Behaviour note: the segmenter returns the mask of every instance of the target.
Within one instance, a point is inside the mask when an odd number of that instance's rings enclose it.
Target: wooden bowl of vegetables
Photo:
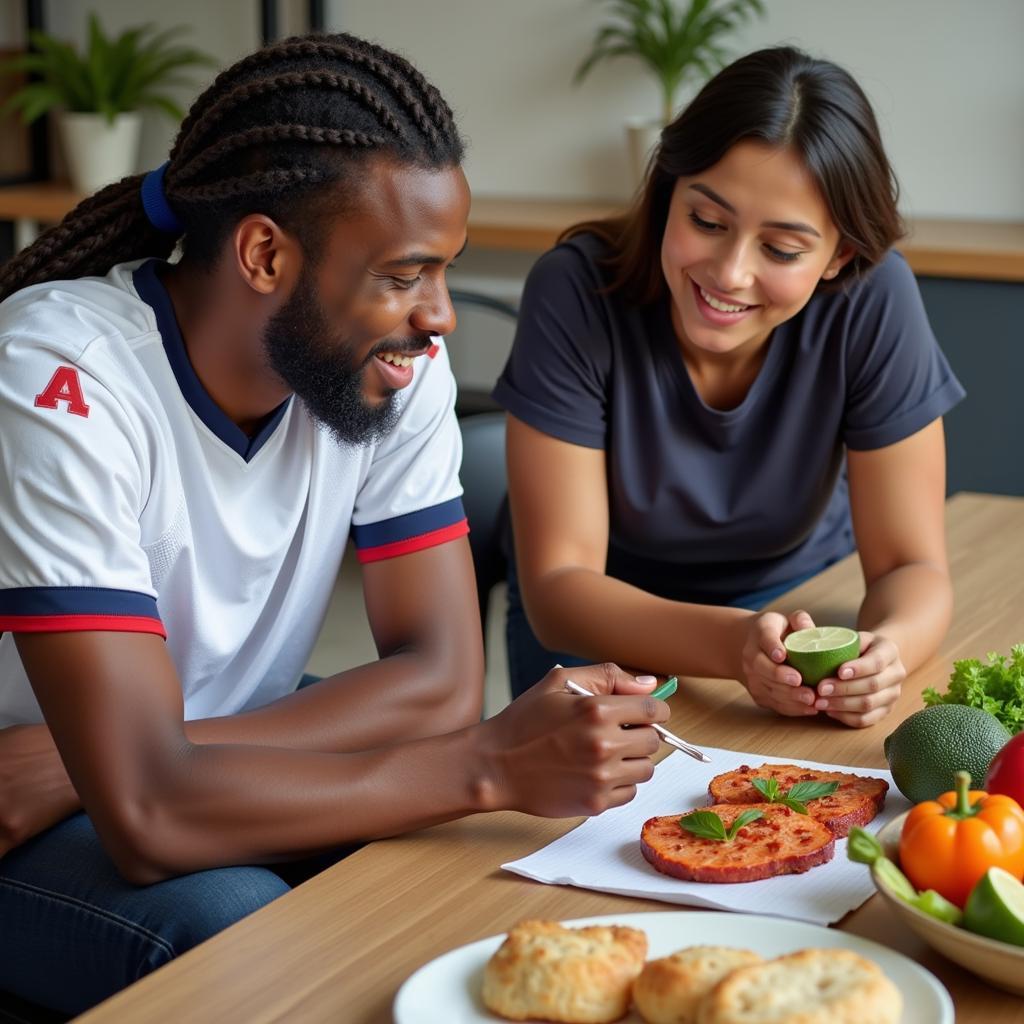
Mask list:
[[[895,916],[939,953],[997,987],[1024,996],[1024,886],[1020,881],[1024,868],[1024,812],[1012,799],[968,790],[969,778],[965,772],[955,793],[919,805],[890,822],[875,837],[861,830],[852,831],[848,851],[850,858],[870,864],[877,891]],[[985,849],[999,851],[986,867]]]

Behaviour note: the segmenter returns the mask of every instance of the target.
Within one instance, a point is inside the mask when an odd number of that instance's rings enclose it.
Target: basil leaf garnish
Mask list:
[[[754,777],[751,781],[754,787],[768,802],[782,804],[801,814],[808,814],[806,802],[815,799],[830,795],[838,789],[839,782],[820,782],[808,781],[795,783],[787,792],[782,793],[777,779],[772,778],[766,779]]]
[[[756,777],[751,780],[754,787],[769,802],[775,802],[779,795],[779,785],[778,780],[774,778],[764,779]]]
[[[763,817],[763,811],[751,809],[741,813],[735,820],[728,832],[728,839],[733,840],[740,829],[754,821]]]
[[[818,782],[809,781],[796,783],[786,794],[788,798],[799,801],[804,802],[833,794],[839,788],[839,783],[835,781],[831,782]]]
[[[719,816],[713,812],[697,810],[680,818],[679,823],[682,828],[702,838],[716,840],[726,840],[727,836],[723,822]]]
[[[701,838],[719,841],[732,841],[740,829],[753,821],[763,817],[763,811],[752,809],[748,809],[737,816],[731,827],[727,831],[721,818],[714,812],[697,810],[678,819],[680,826]]]

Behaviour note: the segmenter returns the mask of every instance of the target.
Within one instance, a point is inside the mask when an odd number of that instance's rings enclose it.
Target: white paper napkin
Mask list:
[[[713,763],[701,764],[676,751],[659,763],[651,780],[639,787],[637,796],[631,803],[589,819],[576,829],[526,858],[501,865],[504,869],[539,882],[570,885],[621,895],[643,897],[679,904],[792,918],[818,924],[831,924],[863,903],[875,890],[868,867],[847,860],[846,839],[837,840],[833,860],[803,873],[744,883],[717,884],[685,881],[660,873],[644,860],[640,850],[641,825],[651,817],[685,812],[708,804],[708,783],[716,775],[747,765],[756,766],[766,763],[791,763],[809,768],[843,771],[886,779],[890,785],[883,811],[866,827],[873,833],[912,805],[894,788],[890,772],[703,747]]]

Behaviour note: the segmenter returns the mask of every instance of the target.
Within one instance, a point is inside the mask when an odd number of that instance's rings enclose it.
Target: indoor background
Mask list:
[[[283,0],[277,4],[246,0],[57,0],[0,0],[0,50],[23,45],[26,11],[34,7],[51,33],[80,44],[89,12],[98,12],[108,32],[145,22],[192,25],[188,40],[226,64],[258,46],[269,9],[280,36],[305,29],[310,9],[321,10],[325,29],[364,35],[408,56],[449,99],[469,143],[466,171],[475,196],[627,202],[633,186],[625,142],[625,123],[658,114],[659,98],[654,80],[639,63],[625,59],[601,63],[580,86],[571,79],[604,15],[601,5],[590,0],[324,0],[320,4]],[[1019,0],[766,0],[766,15],[743,26],[729,41],[732,54],[786,42],[842,64],[856,76],[873,101],[902,189],[902,209],[907,217],[1024,223],[1024,4]],[[1024,436],[1024,406],[1016,394],[1024,374],[1024,282],[921,276],[920,283],[935,333],[968,391],[968,399],[948,417],[949,488],[1024,494],[1024,468],[1016,440]],[[375,656],[365,625],[355,563],[348,563],[310,671],[328,673]],[[468,311],[449,344],[462,387],[488,389],[503,364],[511,334]],[[451,285],[515,302],[534,253],[471,246],[449,278]],[[488,711],[505,700],[500,589],[489,629]],[[144,124],[139,170],[163,162],[175,129],[166,118],[149,113]],[[8,121],[0,124],[0,150],[13,138]]]

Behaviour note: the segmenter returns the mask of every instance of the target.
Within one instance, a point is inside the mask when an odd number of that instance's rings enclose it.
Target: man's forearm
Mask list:
[[[139,782],[140,799],[133,798],[131,785],[111,804],[109,796],[99,800],[93,816],[101,837],[124,875],[138,884],[149,884],[166,877],[227,864],[272,862],[425,827],[483,809],[484,761],[476,746],[472,729],[398,745],[388,749],[344,754],[225,744],[191,745],[171,762],[163,761],[150,778]],[[123,817],[117,807],[134,808]],[[86,792],[86,809],[92,805]]]
[[[909,673],[933,655],[948,629],[952,614],[953,602],[952,589],[947,571],[930,563],[912,563],[901,567],[877,579],[868,588],[858,616],[858,627],[878,633],[893,641],[899,649],[901,661]]]
[[[422,658],[414,654],[403,654],[326,679],[262,708],[237,715],[185,722],[185,734],[192,743],[246,745],[298,750],[339,752],[367,750],[454,731],[480,719],[480,685],[469,665],[464,677],[448,682],[449,699],[431,699],[437,691],[431,669],[422,667]],[[47,724],[41,724],[0,731],[0,791],[5,803],[0,808],[0,854],[81,808],[81,801],[66,772]]]
[[[371,749],[403,741],[451,732],[479,720],[482,704],[482,663],[476,662],[454,668],[417,652],[397,654],[325,679],[261,708],[235,715],[187,722],[186,733],[194,743],[236,743],[322,751],[354,751]]]

